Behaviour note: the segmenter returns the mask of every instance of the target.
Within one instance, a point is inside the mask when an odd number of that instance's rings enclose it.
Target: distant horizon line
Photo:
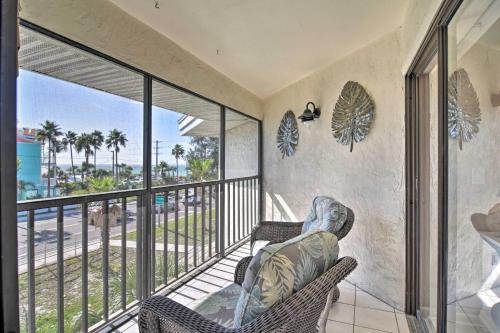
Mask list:
[[[138,167],[142,167],[144,165],[142,164],[132,164],[124,163],[128,166]],[[57,166],[71,166],[71,163],[57,163]],[[97,166],[113,166],[113,164],[97,163]],[[186,166],[188,164],[184,163],[179,163],[179,166],[183,166],[182,165]],[[75,162],[74,165],[80,164],[82,163],[79,163]],[[152,165],[155,165],[155,163],[152,163]],[[160,160],[159,162],[161,162]],[[119,164],[121,164],[120,162]]]

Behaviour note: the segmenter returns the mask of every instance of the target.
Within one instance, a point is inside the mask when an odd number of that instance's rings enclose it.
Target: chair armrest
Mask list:
[[[352,228],[355,217],[354,213],[350,208],[346,207],[347,209],[347,217],[346,221],[343,226],[340,230],[336,232],[336,237],[337,235],[338,240],[340,240],[346,236]]]
[[[234,276],[234,282],[239,285],[242,285],[246,272],[247,269],[253,257],[251,255],[240,260],[237,265],[236,268]]]
[[[278,243],[286,241],[301,234],[303,222],[283,222],[262,221],[258,225],[254,227],[251,233],[251,245],[257,240],[264,240],[269,241],[272,243]]]
[[[139,331],[142,333],[193,332],[202,332],[223,333],[228,329],[202,316],[196,312],[164,296],[153,296],[146,300],[141,307],[139,314]]]

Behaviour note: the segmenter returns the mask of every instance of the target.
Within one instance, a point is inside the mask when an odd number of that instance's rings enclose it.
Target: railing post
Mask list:
[[[103,289],[103,318],[106,322],[109,317],[109,201],[104,199],[103,204],[103,212],[102,210],[103,218],[103,223],[101,226],[101,236],[103,245],[102,250],[102,267]]]
[[[203,264],[205,261],[205,244],[206,224],[206,204],[205,199],[206,201],[205,191],[205,187],[203,184],[202,188],[201,203],[202,204],[201,209],[201,215],[202,219],[201,224],[202,222],[201,231],[201,260]]]
[[[57,333],[64,333],[64,253],[63,249],[64,243],[64,227],[63,223],[64,215],[64,206],[58,206],[57,209],[57,275]]]
[[[81,206],[82,222],[82,333],[88,333],[88,204],[84,202]]]
[[[232,227],[233,243],[237,242],[236,241],[236,219],[237,221],[236,212],[236,181],[233,181],[232,194],[232,199],[233,197],[232,204],[232,214],[233,212]],[[231,244],[230,238],[230,232],[228,232],[228,248]],[[239,204],[239,192],[238,194],[238,206]],[[239,211],[238,213],[238,220],[239,218]],[[229,199],[228,201],[228,206],[229,204]],[[228,229],[229,227],[229,222],[228,224]]]
[[[198,200],[197,186],[195,186],[194,189],[194,198],[193,219],[193,265],[195,269],[197,265],[197,250],[198,252],[197,245],[197,198]]]
[[[188,238],[189,232],[188,225],[189,227],[188,220],[189,222],[188,215],[188,188],[186,187],[184,191],[184,267],[185,265],[184,270],[186,273],[189,271],[189,255]]]
[[[157,210],[156,201],[156,194],[152,193],[151,196],[151,204],[152,208],[150,216],[151,222],[150,226],[151,238],[151,252],[150,259],[151,263],[150,268],[150,274],[151,274],[150,278],[151,292],[154,292],[156,287],[156,277],[155,279],[156,273],[156,208]]]
[[[177,279],[179,276],[179,233],[179,191],[175,189],[175,196],[174,217],[174,242],[175,246],[174,251],[174,257],[175,263],[174,261],[175,269],[175,278]]]
[[[35,319],[36,321],[35,310],[35,248],[34,241],[35,232],[34,228],[35,216],[35,210],[29,210],[27,218],[28,228],[28,235],[27,239],[28,249],[27,256],[28,254],[28,265],[27,269],[28,275],[28,316],[27,320],[28,328],[28,333],[36,333]]]
[[[215,251],[217,256],[220,256],[221,250],[221,242],[220,221],[224,218],[224,214],[221,211],[221,206],[223,207],[224,206],[220,204],[220,199],[224,200],[223,192],[222,194],[221,191],[221,186],[225,186],[224,183],[219,182],[215,187],[215,243]]]
[[[264,212],[263,197],[263,189],[262,185],[263,175],[263,130],[262,121],[258,121],[258,138],[259,142],[258,149],[258,159],[259,157],[258,166],[258,177],[257,182],[258,192],[258,211],[256,224],[260,223]]]
[[[219,213],[216,219],[216,229],[219,229],[217,233],[219,236],[219,256],[222,257],[225,255],[225,181],[226,177],[225,172],[226,167],[225,162],[225,136],[226,114],[226,108],[223,106],[221,106],[220,133],[220,149],[219,159],[220,171],[220,182],[218,186],[218,193],[217,197],[219,201],[216,205],[218,208]]]
[[[151,75],[144,75],[143,94],[143,180],[146,191],[143,196],[143,205],[144,213],[142,243],[142,273],[143,275],[141,287],[143,291],[142,294],[144,298],[148,297],[151,293],[152,289],[151,278],[152,269],[151,256],[152,247],[151,232],[151,195],[152,181],[151,177],[152,153],[152,79]]]
[[[151,278],[150,280],[151,272],[151,207],[151,196],[148,192],[143,195],[143,220],[142,227],[143,231],[142,248],[142,270],[143,272],[142,285],[143,291],[142,293],[144,301],[150,294],[151,292]]]
[[[219,186],[220,193],[219,194],[220,199],[219,200],[219,218],[217,222],[219,227],[219,257],[224,257],[225,255],[225,183],[221,183]]]
[[[121,305],[122,311],[126,309],[126,296],[127,290],[126,291],[127,268],[127,224],[128,219],[126,209],[127,211],[127,197],[123,197],[121,204]]]
[[[166,287],[168,280],[168,225],[168,217],[169,209],[168,205],[169,201],[169,192],[167,191],[165,192],[164,193],[164,208],[163,235],[163,283]]]
[[[212,207],[213,193],[213,188],[211,184],[209,187],[209,233],[208,239],[209,247],[209,252],[208,254],[210,259],[212,256],[212,233],[213,229],[212,225],[213,219]]]
[[[136,297],[138,301],[143,301],[142,275],[143,271],[142,268],[142,261],[143,257],[142,253],[143,233],[143,207],[142,209],[143,204],[142,202],[143,196],[141,195],[137,197],[136,210],[137,211],[136,216]]]
[[[229,181],[227,184],[227,192],[225,193],[227,198],[227,212],[225,208],[226,201],[222,203],[224,211],[227,217],[227,224],[225,220],[222,220],[223,224],[225,228],[224,233],[224,238],[225,240],[226,232],[225,232],[227,229],[227,244],[229,248],[231,241],[231,213],[233,208],[235,207],[231,205],[231,184]],[[223,242],[223,245],[225,249],[225,242]]]
[[[250,188],[250,180],[247,179],[246,182],[245,190],[246,192],[246,208],[246,216],[245,221],[246,231],[244,234],[244,236],[246,236],[250,234]]]

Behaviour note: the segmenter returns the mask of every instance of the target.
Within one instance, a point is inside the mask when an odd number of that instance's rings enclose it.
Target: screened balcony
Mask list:
[[[20,28],[20,52],[18,156],[18,254],[20,318],[22,332],[88,332],[111,329],[136,315],[140,302],[155,293],[168,293],[175,289],[174,295],[182,295],[182,285],[214,270],[213,266],[235,262],[237,253],[244,253],[250,231],[260,218],[261,197],[260,156],[260,121],[194,94],[27,23]],[[220,286],[211,279],[207,288]]]
[[[154,330],[206,332],[202,328],[253,332],[253,328],[305,333],[326,325],[325,333],[492,332],[500,331],[500,296],[498,155],[500,90],[500,0],[348,0],[203,1],[183,0],[0,0],[0,277],[0,331],[9,333],[138,332],[138,321]],[[201,314],[194,307],[232,286],[244,296],[244,273],[250,263],[264,267],[265,263],[247,258],[268,251],[254,251],[255,240],[287,246],[300,229],[300,237],[310,232],[336,234],[338,240],[313,247],[336,266],[318,276],[313,263],[305,267],[306,255],[290,257],[294,270],[281,275],[293,292],[277,303],[270,301],[264,313],[244,324],[229,296],[220,303],[225,323]],[[272,229],[270,239],[256,239],[259,227]],[[323,221],[329,222],[312,230],[302,226]],[[265,282],[280,289],[274,275]],[[338,258],[328,245],[338,242]],[[177,320],[187,314],[195,320]]]

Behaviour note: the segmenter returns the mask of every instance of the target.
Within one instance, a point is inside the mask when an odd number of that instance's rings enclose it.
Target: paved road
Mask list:
[[[57,237],[56,232],[57,228],[56,211],[52,212],[40,214],[35,216],[35,231],[38,239],[35,243],[35,257],[37,261],[44,260],[41,262],[47,261],[47,257],[55,256],[57,249]],[[66,210],[64,214],[64,243],[65,253],[72,252],[76,255],[81,253],[82,229],[81,212],[79,208],[70,210]],[[26,218],[20,217],[18,224],[18,261],[20,267],[26,265],[27,242],[27,225]],[[137,206],[135,201],[127,204],[128,219],[127,224],[127,232],[136,231]],[[88,225],[88,236],[89,246],[96,244],[100,244],[101,234],[101,229],[92,225]],[[110,227],[110,238],[121,235],[121,225]],[[179,205],[180,216],[183,216],[184,211],[184,207],[181,202]],[[174,212],[169,212],[169,220],[174,218]],[[159,214],[157,221],[163,221],[163,214]],[[194,208],[188,207],[188,213],[192,214]],[[20,270],[25,272],[25,269]]]

